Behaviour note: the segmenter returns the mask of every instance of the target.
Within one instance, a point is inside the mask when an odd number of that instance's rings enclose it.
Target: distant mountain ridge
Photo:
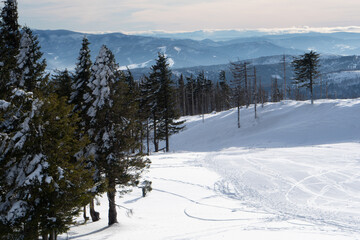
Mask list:
[[[112,33],[108,34],[86,34],[91,44],[90,47],[94,59],[103,44],[107,45],[114,53],[117,61],[121,66],[129,66],[130,68],[149,67],[153,64],[158,52],[162,52],[167,55],[173,68],[189,67],[203,65],[210,65],[227,63],[239,59],[244,59],[283,54],[298,54],[303,51],[300,50],[282,47],[265,40],[253,41],[245,41],[217,42],[210,40],[197,41],[186,39],[161,38],[140,36],[127,35],[120,33]],[[53,69],[74,68],[76,60],[81,44],[81,40],[85,34],[63,30],[35,30],[34,33],[38,35],[44,56],[47,60],[49,69]]]
[[[329,34],[319,33],[268,35],[236,38],[226,41],[215,41],[208,39],[199,41],[188,39],[164,38],[157,37],[128,35],[120,33],[96,34],[87,34],[63,30],[34,30],[34,34],[38,35],[44,56],[47,60],[48,64],[48,69],[62,69],[66,68],[73,69],[75,65],[81,45],[81,40],[85,34],[89,38],[92,58],[95,59],[101,46],[105,44],[112,50],[118,63],[125,69],[127,65],[130,69],[149,67],[153,64],[158,52],[164,52],[168,58],[172,68],[180,68],[198,66],[205,66],[223,64],[238,60],[251,59],[267,56],[280,55],[284,54],[291,55],[296,55],[301,54],[312,49],[317,51],[322,54],[349,55],[360,55],[360,33],[333,33]],[[220,31],[215,34],[221,34]]]
[[[207,39],[199,41],[188,39],[182,39],[127,35],[120,33],[112,33],[108,34],[86,34],[91,44],[90,46],[92,58],[94,60],[103,44],[107,45],[113,52],[118,63],[123,69],[130,68],[137,79],[144,75],[149,73],[150,66],[154,64],[158,52],[165,53],[173,70],[174,76],[182,74],[186,76],[195,75],[204,70],[207,77],[217,82],[219,70],[226,70],[228,79],[232,79],[229,67],[229,61],[246,60],[257,66],[258,77],[262,79],[263,86],[270,88],[271,76],[278,76],[280,83],[283,75],[282,62],[282,56],[286,53],[287,63],[287,76],[289,83],[292,75],[290,64],[292,57],[313,49],[322,54],[321,71],[323,75],[323,80],[328,82],[331,95],[335,97],[349,97],[360,96],[360,58],[355,55],[360,55],[360,33],[333,33],[329,34],[317,33],[270,35],[237,38],[226,41],[215,41]],[[41,47],[48,64],[48,70],[69,68],[71,71],[75,66],[81,45],[81,41],[85,34],[64,30],[35,30],[34,33],[38,35]]]

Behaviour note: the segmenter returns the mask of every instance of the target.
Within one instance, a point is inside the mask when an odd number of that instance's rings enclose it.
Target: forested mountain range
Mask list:
[[[90,48],[93,57],[97,54],[102,44],[107,45],[114,53],[117,60],[122,67],[128,66],[131,68],[148,67],[153,64],[158,52],[162,52],[166,54],[173,68],[178,68],[198,66],[205,66],[229,63],[231,61],[257,58],[259,57],[285,54],[294,55],[301,54],[309,49],[313,49],[322,54],[347,55],[353,55],[360,54],[360,34],[352,33],[345,33],[323,34],[319,33],[303,34],[269,35],[254,37],[247,37],[237,38],[226,41],[215,41],[207,39],[201,41],[186,39],[164,38],[145,36],[126,35],[121,33],[112,33],[108,34],[86,34],[91,44]],[[81,41],[84,34],[65,30],[37,30],[33,32],[38,35],[44,56],[47,60],[49,69],[62,68],[73,68]]]
[[[332,56],[326,55],[321,57],[320,64],[320,71],[322,75],[321,79],[316,79],[315,89],[317,89],[317,95],[320,99],[320,87],[322,87],[322,97],[325,97],[325,87],[326,83],[328,87],[328,97],[335,98],[351,98],[360,96],[360,56]],[[284,74],[284,55],[279,55],[275,56],[263,57],[245,60],[249,63],[249,69],[248,74],[252,76],[254,65],[256,68],[256,72],[258,80],[261,80],[262,86],[269,92],[271,89],[272,82],[276,77],[280,88],[282,86]],[[205,77],[215,83],[219,81],[219,74],[223,69],[226,73],[226,77],[230,85],[233,78],[231,71],[230,63],[215,65],[207,66],[199,66],[184,68],[173,69],[174,80],[182,74],[185,77],[193,76],[195,78],[200,72],[204,71]],[[285,58],[285,66],[287,87],[293,87],[292,84],[293,70],[291,66],[291,62],[294,56],[286,55]],[[131,70],[136,80],[149,73],[149,68],[139,68]]]
[[[146,36],[142,36],[128,35],[120,33],[111,33],[109,34],[86,34],[91,44],[90,48],[93,58],[98,52],[102,44],[107,45],[114,53],[117,60],[121,66],[133,68],[149,67],[153,64],[158,52],[164,52],[170,60],[173,68],[178,68],[198,66],[205,66],[221,64],[226,64],[232,61],[257,58],[259,57],[285,54],[294,55],[301,54],[310,49],[313,49],[322,54],[343,55],[360,55],[360,34],[356,33],[333,33],[329,34],[319,33],[268,35],[249,37],[255,35],[242,35],[246,37],[234,38],[238,35],[224,35],[224,37],[233,39],[225,41],[180,39],[183,37],[196,37],[189,35],[164,35],[171,37],[165,38]],[[39,36],[40,43],[44,56],[47,60],[49,69],[62,68],[73,68],[76,59],[77,53],[81,45],[81,41],[84,34],[65,30],[35,30],[34,33]],[[219,39],[218,36],[213,39]]]
[[[212,38],[216,40],[221,39],[221,33],[223,33],[223,38],[232,40],[223,41],[182,39],[187,37],[195,39],[211,35],[204,35],[204,32],[197,32],[190,34],[161,34],[150,36],[138,36],[119,33],[99,34],[86,34],[90,42],[90,49],[93,60],[103,44],[107,45],[113,52],[118,63],[124,69],[131,68],[136,80],[149,72],[149,67],[153,65],[158,52],[165,53],[172,68],[174,76],[183,76],[197,75],[200,71],[204,71],[207,78],[217,82],[220,69],[225,71],[229,81],[232,77],[229,66],[229,61],[245,60],[257,67],[257,75],[262,81],[264,87],[270,89],[272,78],[277,77],[281,84],[283,75],[283,54],[286,54],[286,73],[289,84],[292,76],[291,62],[294,56],[304,53],[310,49],[314,49],[321,54],[321,71],[323,75],[323,85],[328,80],[329,90],[329,95],[333,94],[333,97],[354,97],[359,95],[354,85],[359,85],[359,81],[360,59],[355,55],[360,54],[360,33],[333,33],[329,34],[321,33],[290,34],[274,35],[262,35],[258,32],[246,34],[236,38],[239,35],[220,32],[213,33]],[[34,34],[38,35],[41,47],[48,64],[48,70],[61,69],[67,68],[71,70],[74,68],[77,56],[84,34],[65,30],[35,30]]]

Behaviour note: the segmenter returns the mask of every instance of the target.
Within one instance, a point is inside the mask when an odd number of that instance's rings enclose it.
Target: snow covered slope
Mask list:
[[[149,173],[144,177],[153,182],[153,190],[146,198],[142,198],[139,188],[117,202],[124,208],[119,209],[118,224],[106,229],[107,217],[107,203],[105,197],[99,200],[102,220],[99,222],[73,227],[67,235],[63,235],[61,239],[145,239],[303,239],[360,239],[360,98],[349,100],[318,100],[313,106],[308,102],[285,101],[280,103],[265,104],[264,108],[258,107],[258,119],[254,121],[253,106],[241,109],[241,129],[237,128],[236,110],[205,115],[205,123],[200,116],[187,117],[187,127],[183,132],[171,138],[171,153],[154,154],[150,157],[153,163]],[[132,217],[126,217],[124,207],[133,210]]]

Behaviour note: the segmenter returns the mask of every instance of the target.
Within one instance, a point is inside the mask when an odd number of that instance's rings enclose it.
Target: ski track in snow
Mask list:
[[[152,163],[150,171],[144,178],[153,182],[153,191],[145,198],[141,198],[139,189],[124,197],[119,203],[134,210],[135,214],[131,219],[118,219],[123,225],[102,229],[106,223],[106,198],[101,199],[103,211],[101,213],[103,223],[91,223],[71,229],[70,239],[105,239],[141,239],[144,235],[149,239],[207,239],[265,239],[308,239],[319,240],[360,239],[360,113],[360,99],[316,101],[314,107],[307,102],[286,101],[259,108],[259,119],[254,121],[252,107],[241,109],[242,129],[236,129],[236,111],[232,110],[214,114],[206,114],[204,124],[199,116],[187,117],[187,130],[171,138],[171,143],[175,152],[150,155]],[[90,227],[92,234],[86,234]],[[99,226],[97,232],[93,226]]]
[[[206,156],[205,161],[209,163],[209,167],[212,168],[228,181],[233,184],[236,190],[235,199],[237,196],[240,200],[244,200],[251,206],[263,208],[272,213],[282,215],[286,218],[291,218],[304,220],[313,223],[333,226],[343,231],[356,232],[360,232],[359,227],[360,220],[359,215],[360,205],[359,192],[355,193],[344,189],[343,183],[349,184],[360,181],[359,173],[360,166],[354,166],[351,164],[327,171],[325,167],[315,174],[310,174],[303,178],[297,181],[292,176],[285,176],[282,172],[277,172],[276,168],[272,169],[260,163],[255,150],[253,149],[244,151],[247,153],[229,154],[236,157],[238,162],[242,162],[237,169],[234,166],[234,162],[227,164],[222,155],[213,154]],[[254,174],[259,178],[266,178],[271,184],[268,186],[254,185],[250,182],[244,185],[245,180],[243,176],[250,173]],[[307,184],[305,183],[310,180],[315,180],[324,185],[318,192],[310,188],[314,181]],[[329,177],[324,177],[330,174],[336,174],[346,179],[337,183]],[[326,196],[330,188],[342,191],[338,197]],[[323,206],[315,203],[319,199],[328,203],[329,207]],[[309,195],[305,201],[296,201],[295,199],[304,195]],[[290,198],[292,192],[296,189],[300,191]],[[339,197],[341,195],[352,197],[351,199],[347,199]],[[216,158],[221,158],[221,163],[216,163]],[[340,209],[350,205],[351,209]],[[355,213],[357,218],[352,218]],[[315,168],[320,166],[313,165]],[[353,212],[354,207],[357,211]],[[264,191],[258,190],[264,188]]]

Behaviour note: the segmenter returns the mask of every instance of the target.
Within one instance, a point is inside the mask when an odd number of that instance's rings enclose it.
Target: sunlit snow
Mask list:
[[[349,100],[317,100],[313,106],[307,101],[303,102],[287,101],[265,104],[264,108],[258,107],[258,119],[254,120],[254,106],[241,109],[241,128],[237,129],[237,116],[236,109],[218,113],[207,114],[203,124],[201,116],[186,117],[186,130],[170,139],[171,153],[160,153],[149,156],[152,162],[150,170],[143,178],[152,182],[153,190],[143,199],[140,189],[136,189],[130,194],[119,200],[118,218],[119,223],[107,228],[107,202],[106,195],[99,199],[100,206],[95,206],[101,213],[101,221],[94,223],[90,222],[73,228],[59,239],[106,239],[196,239],[280,239],[317,240],[360,239],[360,98]],[[131,210],[134,214],[129,217],[125,215]]]

